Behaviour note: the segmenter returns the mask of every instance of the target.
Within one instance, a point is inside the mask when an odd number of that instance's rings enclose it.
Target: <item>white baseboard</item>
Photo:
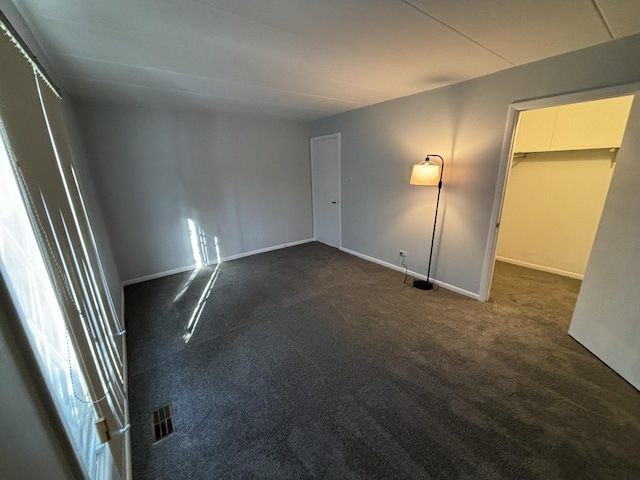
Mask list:
[[[308,239],[291,242],[246,252],[221,258],[220,262],[226,262],[249,256],[255,255],[302,244],[314,241],[313,237]],[[123,287],[129,285],[143,282],[175,274],[193,270],[195,265],[190,265],[173,269],[128,280],[122,282]],[[209,262],[208,265],[214,265],[218,262]]]
[[[579,273],[571,272],[544,266],[530,263],[506,257],[496,256],[495,258],[496,260],[532,269],[537,270],[568,277],[580,280],[583,280],[584,275]]]
[[[152,274],[123,281],[121,285],[126,286],[151,280],[175,274],[193,270],[195,268],[194,265],[185,266],[177,268]]]
[[[397,271],[404,273],[405,271],[404,267],[386,262],[343,247],[341,247],[340,250],[360,258]],[[480,299],[479,294],[436,280],[432,278],[431,282],[441,287],[471,298],[478,300]],[[406,270],[408,274],[415,278],[423,280],[427,280],[426,276],[410,270]]]
[[[291,242],[286,243],[265,248],[242,253],[222,258],[221,262],[229,261],[249,256],[255,255],[285,248],[302,244],[313,242],[315,238],[310,238],[302,240]],[[215,262],[210,263],[215,265]]]

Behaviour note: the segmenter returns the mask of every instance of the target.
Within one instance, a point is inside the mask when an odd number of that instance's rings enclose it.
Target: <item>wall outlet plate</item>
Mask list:
[[[400,256],[405,257],[407,256],[407,251],[405,250],[400,250],[399,253]]]

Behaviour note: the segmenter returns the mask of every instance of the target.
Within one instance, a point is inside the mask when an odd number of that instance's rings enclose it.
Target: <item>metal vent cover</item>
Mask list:
[[[174,425],[172,408],[170,403],[169,403],[151,412],[151,418],[153,433],[154,443],[156,443],[171,435],[174,431]]]

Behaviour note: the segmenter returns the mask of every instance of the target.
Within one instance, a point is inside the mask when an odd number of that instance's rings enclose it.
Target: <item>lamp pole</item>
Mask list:
[[[439,158],[441,163],[440,170],[440,174],[438,184],[438,192],[434,220],[432,235],[428,268],[426,280],[414,280],[413,285],[416,288],[424,290],[432,290],[434,286],[429,280],[430,278],[430,271],[432,260],[435,237],[437,222],[439,204],[442,185],[442,180],[444,168],[444,159],[439,155],[431,154],[426,157],[425,161],[429,161],[431,157],[435,157]]]

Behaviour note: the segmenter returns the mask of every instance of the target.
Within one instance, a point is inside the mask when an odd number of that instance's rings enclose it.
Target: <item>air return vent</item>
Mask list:
[[[170,403],[151,412],[151,417],[153,432],[154,443],[156,443],[171,435],[174,431],[174,424],[171,404]]]

